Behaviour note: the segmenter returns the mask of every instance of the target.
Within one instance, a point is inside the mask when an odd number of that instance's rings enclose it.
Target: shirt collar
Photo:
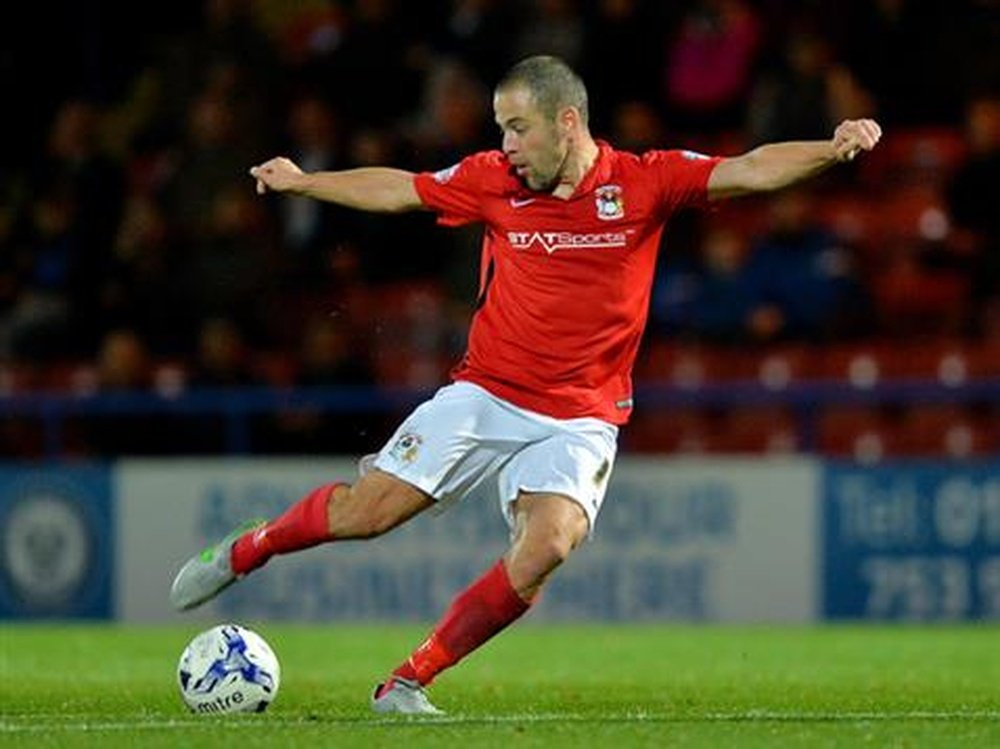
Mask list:
[[[595,140],[598,149],[598,153],[593,163],[573,192],[571,199],[590,193],[597,187],[610,179],[612,171],[612,148],[608,143],[602,140]]]
[[[601,140],[594,140],[599,149],[595,160],[575,189],[569,200],[588,194],[611,178],[613,167],[613,150],[608,142]],[[540,197],[560,200],[548,193],[538,193],[525,186],[517,176],[511,170],[509,177],[511,188],[510,192],[519,197]]]

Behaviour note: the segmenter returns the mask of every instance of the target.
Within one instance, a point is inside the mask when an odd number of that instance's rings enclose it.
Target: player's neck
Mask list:
[[[581,140],[580,144],[569,153],[558,184],[552,191],[553,196],[565,199],[571,196],[597,160],[599,149],[593,138],[588,135]]]

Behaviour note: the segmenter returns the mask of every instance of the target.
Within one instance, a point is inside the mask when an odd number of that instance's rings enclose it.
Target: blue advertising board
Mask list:
[[[859,466],[833,463],[826,466],[823,481],[822,560],[823,616],[838,619],[888,619],[930,621],[995,618],[1000,615],[1000,463],[954,464],[936,463],[898,463],[883,467]]]
[[[113,520],[110,471],[104,466],[61,467],[8,465],[0,468],[0,618],[110,618],[112,611]]]

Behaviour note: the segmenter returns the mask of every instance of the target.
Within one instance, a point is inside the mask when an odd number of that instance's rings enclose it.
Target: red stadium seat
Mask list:
[[[817,364],[817,351],[811,346],[790,344],[774,346],[759,350],[754,360],[757,382],[769,390],[776,391],[781,390],[792,384],[813,379],[819,371]]]
[[[1000,436],[994,420],[985,415],[976,414],[964,407],[953,405],[923,405],[910,408],[905,414],[902,426],[905,452],[910,455],[959,459],[996,455],[1000,450]]]
[[[876,409],[867,407],[830,407],[819,417],[818,446],[821,453],[828,456],[852,459],[862,463],[877,463],[887,458],[905,454],[903,437],[898,423]]]
[[[881,226],[878,213],[878,201],[862,193],[854,192],[832,195],[819,199],[816,206],[818,220],[843,241],[864,250],[878,244]]]
[[[864,181],[871,184],[918,182],[944,184],[967,156],[967,146],[960,129],[945,127],[911,127],[887,131],[878,147],[864,158],[860,163],[861,176]]]
[[[442,384],[456,359],[448,349],[448,337],[451,324],[447,312],[445,295],[439,284],[431,282],[413,282],[396,284],[378,289],[375,295],[373,318],[374,336],[371,342],[372,362],[378,384],[391,386],[426,387]]]
[[[919,241],[941,241],[947,237],[951,229],[947,205],[940,189],[933,184],[923,183],[912,183],[892,191],[881,198],[878,202],[878,210],[879,220],[885,237],[890,240],[897,238]]]
[[[727,412],[720,420],[716,428],[708,435],[707,446],[708,451],[716,453],[741,454],[785,454],[797,452],[800,441],[794,417],[787,409],[780,407],[754,407],[748,406],[735,408]]]
[[[264,385],[276,387],[289,387],[294,384],[296,376],[296,363],[294,357],[284,352],[279,351],[269,352],[259,352],[253,357],[251,368],[254,379]]]
[[[702,409],[688,408],[671,408],[667,409],[638,409],[631,421],[622,432],[622,451],[649,453],[676,453],[697,454],[706,452],[713,429],[711,417]]]
[[[652,343],[639,354],[635,372],[637,380],[668,383],[681,388],[693,389],[714,383],[741,381],[752,381],[757,377],[756,356],[753,349],[748,348],[711,346],[703,344],[665,342],[659,341]]]
[[[43,386],[44,378],[39,367],[35,366],[15,364],[2,364],[0,368],[0,396],[10,396],[30,392]]]

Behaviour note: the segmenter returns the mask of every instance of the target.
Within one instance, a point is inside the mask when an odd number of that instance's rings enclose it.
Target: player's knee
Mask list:
[[[536,538],[521,549],[521,553],[517,554],[519,565],[526,572],[527,579],[542,579],[567,560],[573,549],[572,541],[569,535],[558,530],[552,530]]]
[[[547,540],[542,549],[543,559],[552,569],[563,564],[569,557],[575,545],[572,538],[571,534],[561,530],[552,534]]]

